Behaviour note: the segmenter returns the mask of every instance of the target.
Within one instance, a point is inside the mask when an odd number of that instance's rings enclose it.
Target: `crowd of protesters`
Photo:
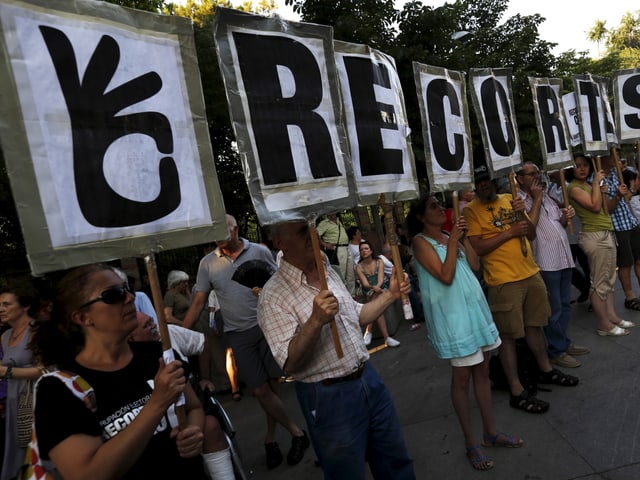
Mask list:
[[[545,177],[537,165],[526,161],[514,176],[519,194],[499,193],[500,183],[491,179],[485,165],[475,170],[475,191],[464,190],[461,210],[456,218],[430,193],[412,203],[407,219],[409,233],[403,258],[407,272],[401,282],[388,258],[377,256],[357,225],[345,228],[336,215],[321,219],[318,227],[326,268],[320,269],[313,251],[310,225],[304,220],[274,225],[271,240],[276,251],[241,238],[235,218],[227,214],[228,236],[201,259],[193,289],[189,289],[189,274],[178,269],[169,272],[162,308],[177,359],[164,356],[159,342],[158,321],[147,295],[134,293],[124,272],[108,265],[89,265],[71,270],[59,282],[51,304],[45,308],[33,289],[14,285],[0,291],[0,321],[3,327],[0,393],[4,436],[1,480],[16,479],[24,467],[26,449],[37,447],[34,458],[65,478],[234,478],[229,449],[216,418],[207,414],[195,390],[229,389],[236,401],[241,398],[239,383],[254,397],[267,418],[264,445],[267,469],[299,463],[311,445],[326,478],[365,479],[367,464],[374,478],[413,479],[415,475],[392,397],[368,359],[373,325],[377,324],[385,347],[400,345],[390,334],[385,313],[401,296],[410,295],[420,314],[409,327],[416,331],[425,320],[427,339],[439,357],[451,362],[451,400],[464,436],[466,455],[473,468],[485,471],[495,466],[482,447],[522,447],[523,439],[497,430],[491,397],[490,358],[497,355],[510,391],[510,406],[530,413],[546,413],[550,403],[529,392],[518,375],[518,345],[523,339],[538,366],[538,382],[573,387],[580,381],[555,367],[577,368],[590,349],[574,344],[568,335],[573,280],[581,302],[589,300],[597,320],[595,331],[600,336],[627,335],[635,324],[622,318],[612,307],[616,276],[625,292],[624,308],[640,311],[640,303],[631,286],[631,271],[640,279],[640,223],[632,208],[637,176],[629,167],[619,180],[614,158],[605,157],[601,171],[595,171],[591,159],[580,154],[568,174],[568,201],[557,194],[562,191],[558,176]],[[297,425],[278,394],[279,379],[293,379],[306,430]],[[482,441],[473,434],[468,393],[472,383],[482,419]],[[285,458],[276,440],[278,423],[292,436]],[[589,259],[581,272],[574,261],[578,253]],[[580,229],[573,237],[565,232],[569,223]],[[336,357],[335,331],[343,354]]]

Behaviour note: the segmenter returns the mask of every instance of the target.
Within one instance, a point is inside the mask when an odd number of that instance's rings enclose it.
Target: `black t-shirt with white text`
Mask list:
[[[153,384],[162,352],[159,342],[132,343],[133,360],[121,370],[110,372],[88,369],[75,362],[67,369],[85,379],[94,389],[97,409],[94,413],[57,378],[48,377],[41,380],[37,390],[35,415],[37,438],[41,457],[47,461],[51,449],[73,434],[84,434],[102,437],[103,441],[108,441],[128,426],[148,401],[153,390]],[[170,438],[171,429],[178,424],[173,405],[164,415],[149,443],[135,464],[122,478],[131,479],[154,478],[178,478],[201,479],[205,478],[201,456],[185,459],[179,456],[174,438]]]

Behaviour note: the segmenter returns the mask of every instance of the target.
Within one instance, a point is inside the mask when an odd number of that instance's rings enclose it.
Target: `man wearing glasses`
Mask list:
[[[525,210],[536,229],[536,237],[531,243],[533,257],[540,268],[540,272],[546,286],[551,312],[548,325],[544,327],[550,361],[557,366],[568,368],[576,368],[582,365],[574,356],[591,353],[588,348],[572,344],[567,335],[567,329],[571,314],[571,281],[574,264],[569,242],[565,229],[568,222],[576,214],[572,206],[560,209],[556,203],[548,194],[540,179],[540,171],[533,162],[524,162],[522,169],[515,175],[520,188],[520,194],[525,204]]]

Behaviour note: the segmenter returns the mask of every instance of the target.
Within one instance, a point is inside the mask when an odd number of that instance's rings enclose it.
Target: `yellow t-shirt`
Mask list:
[[[482,261],[485,281],[490,286],[494,286],[525,279],[531,277],[540,270],[535,262],[529,242],[525,237],[527,252],[526,258],[522,252],[520,236],[508,240],[497,248],[481,257]],[[483,238],[490,238],[511,227],[516,221],[516,214],[512,210],[510,194],[500,194],[495,202],[489,203],[482,203],[477,197],[464,208],[464,216],[468,226],[468,236],[479,236]]]

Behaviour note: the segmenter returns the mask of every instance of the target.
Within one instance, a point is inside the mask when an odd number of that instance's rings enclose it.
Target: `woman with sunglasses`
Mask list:
[[[463,216],[456,220],[449,234],[442,230],[447,219],[446,210],[433,195],[427,195],[412,204],[407,219],[410,231],[414,237],[412,243],[422,298],[429,341],[439,357],[450,361],[452,368],[450,393],[452,402],[464,436],[467,458],[475,470],[490,470],[495,463],[485,453],[481,447],[521,447],[524,443],[519,437],[501,432],[496,429],[489,376],[489,366],[490,352],[500,346],[501,340],[480,284],[472,270],[480,269],[480,261],[466,236],[466,223]],[[483,441],[479,445],[473,432],[469,399],[469,384],[473,382],[475,397],[482,418],[483,430]]]
[[[77,398],[57,377],[44,377],[36,388],[35,421],[37,440],[41,458],[52,461],[60,475],[67,480],[73,479],[206,478],[200,456],[202,449],[204,412],[193,391],[187,383],[185,373],[180,362],[163,363],[160,344],[128,343],[129,334],[137,327],[134,295],[111,267],[103,265],[89,265],[72,270],[59,282],[50,321],[42,323],[34,334],[34,350],[43,363],[80,375],[94,389],[95,401],[89,406]],[[186,425],[178,429],[173,405],[183,392],[185,396]]]

